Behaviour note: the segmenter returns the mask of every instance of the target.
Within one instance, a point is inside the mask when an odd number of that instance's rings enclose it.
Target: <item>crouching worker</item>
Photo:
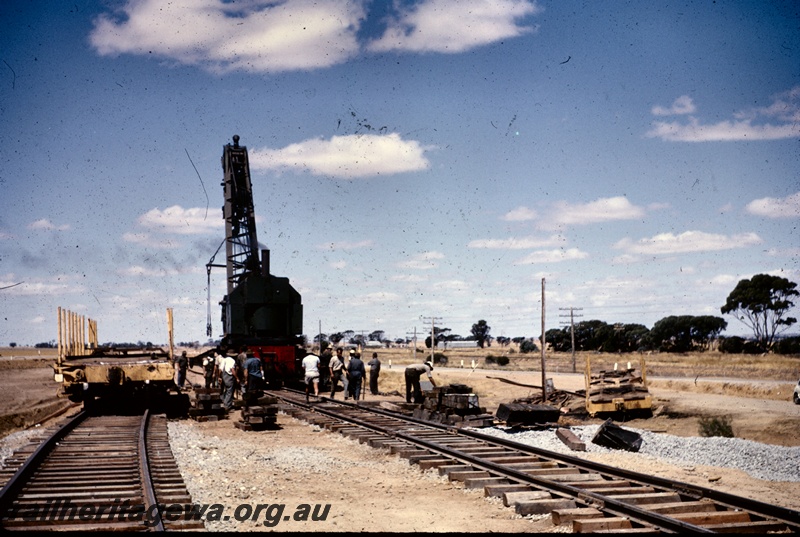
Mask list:
[[[422,393],[420,383],[420,379],[423,373],[427,374],[428,379],[435,388],[436,385],[432,377],[433,363],[430,361],[420,364],[414,364],[410,365],[405,369],[406,401],[410,403],[413,389],[413,402],[419,404],[423,402]]]

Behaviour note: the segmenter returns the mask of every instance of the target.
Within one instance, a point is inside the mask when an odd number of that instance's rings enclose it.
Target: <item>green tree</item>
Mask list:
[[[535,352],[537,349],[536,345],[532,339],[524,338],[520,343],[520,352],[524,354]]]
[[[749,279],[740,280],[734,289],[727,298],[725,305],[721,307],[721,313],[732,315],[749,327],[752,331],[756,340],[763,350],[771,349],[776,335],[784,331],[797,322],[796,318],[785,316],[794,305],[791,299],[800,295],[796,288],[797,284],[781,277],[765,274],[758,274]]]
[[[490,327],[485,320],[479,320],[478,322],[472,325],[471,332],[478,344],[480,348],[484,348],[484,347],[490,340]]]
[[[369,342],[370,341],[375,341],[382,342],[384,339],[385,332],[382,330],[376,330],[372,332],[368,335]]]
[[[716,339],[728,323],[721,318],[710,316],[697,316],[686,315],[682,316],[668,316],[655,323],[650,333],[651,340],[658,348],[668,352],[688,352],[694,350],[707,348],[712,340]]]
[[[434,337],[434,348],[438,348],[439,343],[443,343],[445,348],[448,337],[452,330],[448,328],[440,328],[435,326],[433,327]],[[431,348],[431,337],[432,336],[428,335],[425,340],[425,345],[427,348]]]
[[[571,342],[570,327],[561,329],[553,328],[545,332],[545,341],[550,344],[552,349],[557,352],[567,352],[571,350]]]

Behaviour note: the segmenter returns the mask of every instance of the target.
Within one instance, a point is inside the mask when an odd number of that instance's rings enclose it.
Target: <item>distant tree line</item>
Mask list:
[[[640,324],[607,323],[599,320],[582,321],[574,325],[574,347],[579,351],[622,352],[650,351],[675,352],[695,352],[709,350],[716,344],[720,351],[728,353],[761,353],[769,351],[781,354],[800,354],[800,337],[780,337],[798,320],[786,314],[795,306],[793,299],[800,295],[796,288],[797,284],[779,276],[760,274],[740,281],[720,309],[721,313],[730,315],[753,330],[753,340],[736,336],[724,337],[720,335],[729,325],[723,318],[709,315],[696,316],[688,315],[663,317],[650,329]],[[429,332],[424,339],[425,348],[446,348],[450,341],[475,341],[480,348],[489,347],[494,339],[501,347],[513,342],[519,345],[522,353],[534,352],[538,348],[533,338],[517,337],[492,337],[487,320],[481,319],[471,326],[471,336],[464,337],[452,333],[451,328],[433,327],[433,336]],[[313,342],[322,346],[344,343],[366,347],[368,342],[377,342],[388,347],[393,344],[410,344],[411,338],[388,339],[383,330],[376,330],[369,333],[347,330],[342,332],[314,335]],[[567,352],[573,348],[573,327],[547,330],[544,340],[556,351]],[[152,348],[152,342],[139,341],[135,343],[106,343],[103,345],[121,348]],[[37,348],[55,348],[55,341],[36,344]],[[199,342],[183,342],[179,346],[198,348]],[[215,344],[210,341],[205,345]]]

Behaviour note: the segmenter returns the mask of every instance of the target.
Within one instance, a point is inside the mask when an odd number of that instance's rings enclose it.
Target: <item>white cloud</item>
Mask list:
[[[339,250],[351,250],[370,247],[374,244],[372,240],[362,240],[364,241],[350,242],[346,241],[326,243],[318,246],[319,249],[326,250],[334,251]]]
[[[445,281],[441,281],[434,283],[437,290],[457,291],[461,292],[469,289],[469,285],[465,282],[461,280],[449,280]]]
[[[773,140],[791,138],[800,135],[800,125],[796,124],[770,125],[752,125],[750,121],[723,121],[716,124],[703,125],[695,118],[690,118],[688,124],[657,122],[653,122],[653,128],[647,133],[647,137],[656,137],[668,141],[700,142],[711,141]]]
[[[628,254],[623,254],[615,257],[611,260],[612,264],[623,264],[621,265],[629,264],[633,264],[642,261],[640,257]]]
[[[213,214],[209,216],[206,208],[189,208],[185,209],[180,206],[176,205],[162,210],[154,208],[138,218],[138,225],[164,233],[186,234],[202,234],[212,232],[218,232],[224,225],[224,221]]]
[[[684,95],[677,98],[673,103],[671,107],[667,108],[658,105],[653,107],[651,111],[652,114],[657,116],[690,114],[695,112],[696,108],[692,100],[689,96]]]
[[[495,239],[477,239],[469,242],[467,246],[471,248],[496,249],[526,249],[547,247],[556,245],[564,241],[557,236],[554,235],[548,238],[540,239],[531,237],[519,238]]]
[[[521,206],[506,213],[502,218],[502,220],[509,221],[523,221],[532,220],[537,217],[537,213],[533,210],[523,206]]]
[[[397,281],[411,283],[419,283],[427,281],[428,279],[427,277],[414,274],[401,274],[399,275],[395,275],[390,278],[393,281]]]
[[[800,257],[800,248],[789,248],[781,249],[773,248],[766,251],[767,255],[774,257]]]
[[[380,52],[395,50],[422,52],[457,53],[505,39],[516,37],[534,31],[532,27],[519,25],[518,20],[538,13],[542,11],[535,3],[527,0],[465,0],[458,2],[447,0],[424,0],[412,6],[388,22],[387,28],[383,36],[369,45],[370,50]]]
[[[395,293],[387,292],[372,292],[374,293],[360,294],[358,296],[359,303],[363,305],[370,304],[383,304],[389,302],[397,302],[401,297]]]
[[[755,215],[773,218],[796,218],[800,216],[800,191],[784,198],[772,198],[768,197],[755,200],[749,203],[746,207],[747,212]]]
[[[709,281],[698,281],[698,284],[701,285],[709,284],[715,286],[726,288],[730,287],[732,289],[739,280],[739,278],[735,276],[727,274],[721,274],[711,278]]]
[[[157,277],[172,276],[190,273],[198,273],[200,272],[197,267],[188,267],[183,269],[175,267],[151,266],[146,266],[137,265],[129,267],[118,269],[117,273],[124,276],[133,277]]]
[[[172,240],[164,240],[160,238],[154,238],[148,233],[124,233],[122,237],[123,241],[143,246],[152,249],[173,249],[181,246],[179,242]]]
[[[335,261],[337,262],[332,262],[328,265],[332,268],[339,270],[343,269],[347,266],[347,262],[343,261]]]
[[[514,263],[516,265],[536,264],[545,263],[552,263],[566,261],[578,260],[587,258],[589,254],[581,251],[577,248],[572,248],[568,249],[560,249],[545,251],[536,251],[531,253]]]
[[[734,207],[733,208],[733,204],[729,203],[727,203],[718,209],[719,214],[725,214],[732,211]]]
[[[83,285],[71,283],[72,278],[65,275],[58,275],[54,276],[47,281],[27,279],[18,279],[12,274],[8,274],[0,278],[0,289],[4,288],[3,293],[7,296],[17,295],[28,296],[53,296],[77,293],[85,293],[87,289]]]
[[[55,231],[68,231],[72,227],[68,224],[57,226],[51,222],[47,219],[40,219],[35,221],[28,225],[28,229],[34,230]]]
[[[438,267],[438,263],[436,261],[444,258],[445,256],[439,252],[433,251],[426,252],[412,256],[410,260],[399,263],[399,266],[403,268],[408,268],[418,270],[426,270]]]
[[[384,135],[374,135],[370,134],[339,136],[333,136],[330,140],[314,139],[290,145],[281,149],[257,149],[250,152],[249,158],[252,169],[262,171],[295,169],[306,170],[315,175],[324,175],[348,179],[426,170],[430,164],[424,155],[425,149],[415,140],[404,141],[398,133]]]
[[[730,236],[694,231],[689,231],[676,235],[669,233],[663,233],[650,238],[645,238],[635,242],[627,238],[620,240],[613,247],[630,253],[649,255],[664,255],[682,253],[703,252],[725,250],[746,247],[761,243],[762,239],[756,233],[747,233]]]
[[[774,96],[771,106],[748,109],[734,114],[735,120],[724,120],[714,124],[704,124],[694,116],[689,116],[686,123],[675,121],[671,122],[653,121],[651,130],[646,133],[646,137],[659,138],[666,141],[698,142],[715,141],[774,140],[798,137],[800,133],[800,85],[788,91]],[[684,102],[684,107],[673,105],[673,109],[690,111],[672,113],[694,113],[694,106],[689,99],[688,103]],[[669,110],[654,106],[651,112],[655,115],[663,115]],[[753,123],[764,118],[777,121],[774,123]],[[677,102],[688,97],[684,96],[675,101]]]
[[[566,225],[581,225],[609,221],[637,219],[644,216],[645,210],[632,204],[623,196],[609,198],[602,198],[585,204],[571,204],[563,201],[555,203],[547,216],[542,218],[539,227],[543,229],[551,229]]]
[[[235,71],[258,72],[279,72],[323,68],[341,63],[358,54],[360,50],[356,35],[360,21],[365,15],[363,3],[345,0],[327,0],[321,3],[310,0],[286,0],[279,2],[260,0],[233,3],[222,0],[129,0],[114,14],[102,14],[95,19],[89,41],[100,55],[133,54],[167,59],[178,64],[196,65],[215,73]]]

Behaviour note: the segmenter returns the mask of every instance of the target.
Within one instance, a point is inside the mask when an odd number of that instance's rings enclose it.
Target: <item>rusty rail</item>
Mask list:
[[[351,437],[375,447],[382,447],[407,458],[424,469],[437,468],[440,474],[462,482],[469,488],[483,488],[486,495],[502,497],[505,504],[520,514],[550,514],[555,524],[571,523],[574,533],[594,531],[692,533],[743,532],[760,533],[770,531],[800,533],[800,512],[705,488],[609,466],[454,427],[417,419],[380,409],[322,398],[320,403],[306,404],[303,395],[284,390],[273,393],[287,403],[285,411],[297,417]]]

